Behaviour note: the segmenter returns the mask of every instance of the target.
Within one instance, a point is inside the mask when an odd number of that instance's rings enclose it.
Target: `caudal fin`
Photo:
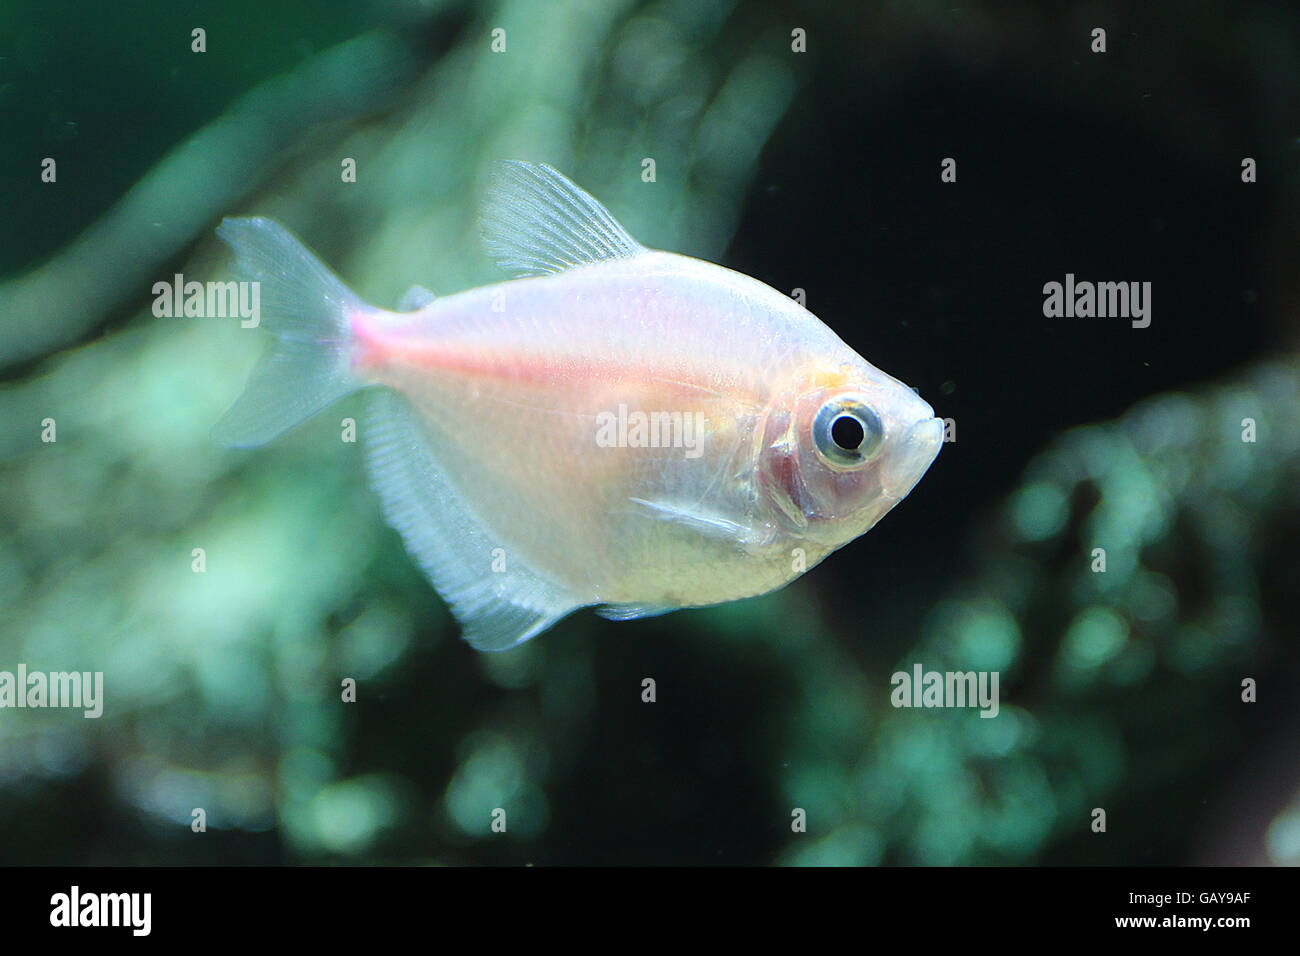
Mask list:
[[[212,436],[217,443],[238,447],[250,447],[264,444],[362,385],[349,373],[352,342],[350,313],[367,307],[328,268],[277,222],[264,218],[226,219],[216,232],[236,253],[235,269],[242,280],[258,282],[260,323],[275,335],[274,344],[251,375],[243,393],[213,429]]]

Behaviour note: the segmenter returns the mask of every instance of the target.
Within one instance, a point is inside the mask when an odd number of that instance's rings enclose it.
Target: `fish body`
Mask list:
[[[480,650],[500,650],[527,640],[579,606],[596,605],[607,618],[632,618],[771,592],[870,528],[914,486],[942,447],[943,424],[913,391],[865,361],[804,307],[759,281],[713,264],[639,246],[600,204],[551,168],[513,162],[503,166],[484,209],[488,250],[523,277],[438,298],[414,289],[406,312],[384,311],[362,302],[278,225],[267,220],[226,220],[218,232],[231,244],[246,275],[262,283],[263,312],[279,343],[219,428],[217,438],[236,445],[259,445],[341,395],[362,388],[371,394],[364,434],[370,476],[387,516]]]

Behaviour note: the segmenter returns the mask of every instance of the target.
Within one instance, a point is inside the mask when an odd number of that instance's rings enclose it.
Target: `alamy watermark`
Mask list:
[[[151,931],[152,894],[148,892],[97,893],[83,892],[78,885],[72,885],[68,893],[57,893],[51,896],[50,926],[60,928],[95,927],[102,928],[130,928],[134,936],[149,936]]]
[[[685,458],[692,459],[702,456],[705,419],[703,412],[659,411],[629,411],[627,404],[619,404],[617,412],[603,411],[596,414],[596,444],[600,447],[639,448],[685,448]]]
[[[910,673],[903,671],[895,672],[891,677],[892,690],[890,700],[893,707],[955,708],[980,707],[980,718],[993,718],[999,714],[999,672],[951,672],[925,671],[918,662]]]
[[[151,291],[155,297],[152,309],[155,316],[160,318],[187,317],[210,318],[240,317],[242,328],[256,328],[260,322],[260,283],[256,281],[199,282],[195,281],[184,282],[183,274],[176,273],[171,283],[160,281],[154,284]]]
[[[1101,318],[1114,317],[1131,319],[1132,328],[1146,328],[1151,324],[1152,286],[1151,281],[1109,282],[1076,281],[1073,273],[1066,273],[1065,282],[1048,281],[1043,287],[1043,316],[1050,318],[1096,317]]]
[[[85,718],[99,718],[103,711],[103,672],[51,672],[33,671],[29,673],[26,664],[19,663],[16,672],[0,671],[0,708],[65,708],[82,709]]]

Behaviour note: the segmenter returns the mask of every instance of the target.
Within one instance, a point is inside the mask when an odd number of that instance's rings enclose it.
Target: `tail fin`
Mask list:
[[[264,444],[361,386],[350,373],[351,332],[350,313],[367,307],[328,268],[277,222],[262,218],[234,219],[226,218],[216,232],[234,250],[239,278],[258,283],[260,322],[276,335],[275,343],[251,375],[244,392],[214,428],[211,436],[217,443],[238,447],[250,447]]]

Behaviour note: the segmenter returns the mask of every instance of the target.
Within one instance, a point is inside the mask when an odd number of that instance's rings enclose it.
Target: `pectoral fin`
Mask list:
[[[749,550],[763,543],[765,536],[756,533],[751,527],[711,513],[689,507],[662,501],[653,501],[637,498],[628,498],[634,505],[660,519],[674,522],[689,528],[702,535],[730,542],[743,549]]]

